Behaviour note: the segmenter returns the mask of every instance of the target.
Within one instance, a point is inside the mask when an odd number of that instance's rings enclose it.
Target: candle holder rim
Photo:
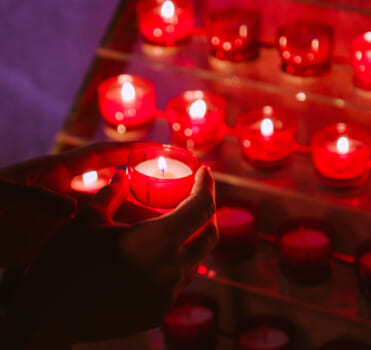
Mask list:
[[[277,243],[279,244],[283,236],[289,232],[302,228],[317,230],[323,233],[330,238],[331,251],[333,249],[332,244],[333,246],[332,238],[336,236],[333,228],[331,224],[327,221],[317,217],[303,216],[292,218],[287,220],[282,223],[276,228],[275,235],[277,239]]]
[[[208,100],[216,100],[219,108],[224,109],[226,108],[226,103],[225,98],[221,95],[216,93],[201,89],[195,89],[193,90],[187,90],[180,93],[171,97],[167,102],[166,105],[166,110],[173,106],[179,100],[187,102],[193,102],[199,99],[207,100],[205,102]],[[187,99],[186,95],[189,94],[194,93],[198,93],[198,92],[202,93],[205,96],[209,97],[209,99],[203,97],[197,98]]]
[[[162,150],[166,149],[170,149],[174,150],[178,152],[186,153],[193,158],[192,159],[193,164],[192,166],[188,164],[192,170],[192,174],[184,177],[172,179],[166,179],[156,178],[156,182],[165,183],[170,182],[174,183],[175,182],[180,182],[186,179],[193,178],[196,172],[200,166],[200,161],[198,157],[192,152],[184,148],[172,145],[166,144],[159,145],[149,145],[151,146],[142,145],[133,147],[128,156],[128,169],[129,173],[134,171],[136,175],[148,179],[153,179],[153,177],[149,176],[137,171],[134,164],[131,164],[133,155],[140,150],[144,150],[155,149],[157,148]],[[155,160],[156,158],[150,158]],[[145,159],[148,160],[150,159]]]
[[[289,347],[293,342],[295,334],[295,328],[292,322],[286,318],[277,315],[271,314],[256,314],[243,318],[238,324],[235,334],[236,342],[238,343],[241,336],[251,330],[257,328],[263,327],[265,326],[277,329],[283,331],[288,336],[289,342]]]
[[[312,32],[315,28],[314,34],[326,34],[330,36],[330,41],[334,33],[333,27],[326,23],[322,21],[317,20],[301,19],[294,19],[296,20],[289,21],[279,26],[277,33],[279,37],[285,34],[297,34],[297,26],[303,27],[310,30]]]
[[[151,91],[155,91],[156,87],[153,81],[147,78],[138,75],[126,74],[117,74],[119,75],[115,75],[103,80],[99,83],[98,89],[98,93],[103,93],[103,92],[108,90],[112,85],[116,84],[116,85],[121,87],[123,85],[118,82],[119,77],[123,76],[127,76],[133,78],[133,80],[136,80],[141,83],[144,87],[149,87],[145,89],[146,94]]]
[[[360,139],[369,149],[371,146],[371,135],[365,130],[359,126],[356,126],[352,124],[344,122],[339,122],[337,123],[329,124],[315,131],[312,136],[311,143],[311,148],[315,147],[318,144],[322,144],[323,142],[322,138],[324,138],[328,134],[332,134],[336,137],[330,141],[335,141],[339,137],[343,136],[347,136],[351,138],[353,136],[358,136],[355,138]]]
[[[245,210],[249,212],[255,217],[257,213],[257,207],[254,203],[241,199],[230,198],[226,196],[221,196],[216,199],[216,210],[226,207],[236,208]]]

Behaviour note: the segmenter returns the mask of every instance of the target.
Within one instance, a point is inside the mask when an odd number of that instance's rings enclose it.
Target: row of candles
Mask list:
[[[194,183],[194,177],[199,165],[198,157],[188,150],[174,146],[154,144],[135,147],[129,155],[127,167],[130,184],[132,199],[138,207],[153,208],[143,219],[168,211],[175,207],[188,196]],[[276,235],[281,264],[284,273],[296,281],[306,283],[315,283],[324,280],[331,274],[332,258],[332,230],[324,223],[318,220],[310,219],[298,219],[289,222],[278,229]],[[216,214],[218,224],[220,232],[220,242],[214,253],[216,258],[233,260],[237,258],[246,257],[254,250],[257,234],[255,227],[256,220],[254,211],[246,207],[228,203],[219,203]],[[116,168],[105,168],[87,172],[72,179],[71,188],[76,196],[96,193],[101,188],[109,183],[115,172]],[[363,242],[357,252],[357,268],[361,281],[361,286],[366,295],[371,296],[371,242]],[[136,215],[136,213],[129,213],[128,215]]]
[[[350,187],[361,183],[367,178],[369,171],[369,160],[371,143],[369,135],[363,130],[352,125],[341,123],[330,125],[314,134],[311,148],[313,161],[318,172],[323,180],[331,186],[340,187]],[[296,120],[292,113],[270,106],[263,107],[238,116],[234,133],[238,136],[243,154],[253,165],[259,168],[270,168],[285,165],[293,156],[297,147],[295,139],[296,133]],[[226,132],[226,103],[222,96],[206,91],[187,91],[172,98],[168,102],[166,108],[166,114],[172,134],[172,143],[184,147],[195,150],[208,150],[222,141]],[[149,130],[156,115],[156,89],[152,82],[142,77],[122,74],[106,80],[100,84],[98,91],[98,99],[101,112],[107,123],[109,128],[114,129],[119,136],[128,137],[132,133]]]
[[[182,295],[173,308],[168,311],[164,318],[162,327],[166,342],[169,349],[186,350],[194,349],[211,350],[215,348],[216,343],[217,327],[219,315],[219,306],[216,300],[207,295],[196,293],[191,293]],[[271,315],[264,314],[260,315],[251,316],[240,322],[235,333],[235,340],[234,349],[241,350],[287,350],[296,348],[296,331],[294,326],[291,321],[276,315]],[[319,348],[319,350],[336,350],[341,349],[364,350],[369,350],[370,346],[356,340],[344,339],[338,339],[326,343]]]
[[[282,61],[282,67],[284,71],[290,74],[302,76],[313,76],[325,72],[330,68],[333,42],[333,29],[326,24],[316,21],[298,21],[286,24],[278,28],[277,43]],[[233,61],[243,61],[255,59],[258,55],[261,15],[253,10],[241,8],[226,8],[210,13],[206,18],[205,27],[212,54],[219,59]],[[146,40],[158,45],[172,46],[192,35],[194,23],[194,14],[191,0],[142,0],[138,2],[137,10],[138,26],[141,33]],[[367,32],[353,39],[352,50],[352,60],[355,76],[355,84],[362,89],[371,90],[371,32]]]

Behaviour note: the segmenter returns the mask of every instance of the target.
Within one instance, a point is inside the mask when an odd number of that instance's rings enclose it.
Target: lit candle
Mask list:
[[[166,109],[170,127],[172,131],[172,143],[191,149],[198,150],[208,149],[213,147],[223,139],[225,131],[225,123],[226,105],[224,99],[220,96],[209,92],[195,90],[197,91],[187,91],[170,99],[167,104]]]
[[[109,184],[112,178],[116,171],[116,168],[105,168],[95,171],[89,171],[77,176],[73,177],[71,181],[71,188],[75,194],[91,195],[96,193],[103,187]]]
[[[300,218],[289,222],[278,229],[278,244],[281,261],[281,265],[285,274],[298,282],[309,283],[319,282],[328,277],[331,271],[331,259],[332,255],[331,240],[329,234],[330,228],[320,221],[312,219],[304,219]]]
[[[275,167],[283,164],[289,159],[293,152],[295,143],[296,125],[296,121],[289,113],[281,111],[270,106],[265,106],[261,109],[253,110],[246,114],[239,116],[236,124],[239,135],[240,142],[243,153],[247,158],[254,165],[258,167]]]
[[[322,178],[327,184],[338,187],[346,187],[356,184],[368,177],[368,162],[370,154],[370,144],[369,135],[362,130],[344,123],[337,124],[328,126],[314,134],[312,141],[312,155],[315,166]]]
[[[241,8],[229,8],[215,11],[208,15],[206,19],[206,28],[212,55],[219,59],[237,62],[249,60],[256,58],[258,54],[260,27],[260,15],[254,11]]]
[[[190,36],[194,25],[194,13],[191,1],[187,0],[139,0],[137,6],[137,17],[139,29],[145,39],[156,44],[171,46],[180,41]]]
[[[352,61],[354,72],[354,79],[355,85],[365,90],[371,90],[371,32],[367,32],[362,35],[358,36],[353,40],[352,47]]]
[[[275,316],[263,315],[253,317],[249,318],[241,328],[237,338],[237,350],[290,350],[292,346],[291,332],[292,334],[292,326],[285,320]]]
[[[256,232],[255,227],[256,221],[254,213],[245,206],[240,206],[232,203],[231,201],[230,205],[218,205],[216,212],[217,223],[219,230],[219,241],[217,246],[213,252],[214,255],[219,258],[238,259],[249,256],[252,252],[256,241]]]
[[[163,323],[163,329],[167,344],[170,349],[196,348],[209,349],[215,342],[216,337],[217,313],[217,308],[215,301],[206,296],[199,294],[184,294],[177,302],[165,315]]]
[[[360,291],[367,298],[371,299],[371,240],[367,240],[358,244],[357,248],[356,257],[356,262],[357,274],[359,278]]]
[[[154,84],[150,81],[141,77],[123,74],[106,80],[99,85],[98,94],[98,101],[100,110],[106,122],[120,134],[124,134],[138,128],[147,128],[153,120],[156,107],[156,93]]]
[[[175,207],[190,194],[194,181],[194,176],[199,166],[199,160],[193,153],[179,147],[164,145],[155,146],[142,146],[135,148],[130,154],[128,160],[128,172],[130,180],[130,186],[135,197],[141,202],[151,207],[160,208],[171,208]]]
[[[329,70],[332,51],[333,29],[326,24],[318,22],[304,21],[297,21],[286,24],[279,28],[278,33],[278,45],[283,64],[281,69],[290,74],[304,76],[314,76]]]

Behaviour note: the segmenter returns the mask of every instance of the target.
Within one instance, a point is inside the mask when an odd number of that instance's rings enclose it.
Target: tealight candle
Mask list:
[[[225,130],[225,125],[226,103],[221,96],[209,92],[195,90],[197,91],[187,91],[170,99],[167,104],[166,109],[170,127],[172,131],[172,143],[181,146],[196,150],[200,150],[207,149],[217,144],[223,139]]]
[[[298,282],[309,283],[319,282],[328,277],[331,271],[331,267],[332,247],[330,235],[331,229],[324,223],[318,220],[305,218],[300,218],[288,222],[280,227],[278,231],[278,245],[282,268],[284,273],[289,277]]]
[[[196,155],[189,151],[178,147],[166,145],[157,145],[153,146],[141,146],[133,149],[128,158],[128,173],[130,181],[130,187],[136,199],[148,206],[158,208],[174,208],[189,195],[193,186],[195,173],[199,166],[199,161]]]
[[[365,90],[371,90],[371,32],[367,32],[362,35],[358,36],[353,40],[352,47],[352,63],[354,71],[354,81],[356,86]]]
[[[206,19],[206,28],[212,55],[219,59],[237,62],[254,59],[258,54],[260,27],[260,15],[254,11],[241,8],[228,8],[215,11],[209,14]]]
[[[191,35],[194,23],[194,12],[192,4],[190,0],[139,0],[137,6],[137,18],[139,29],[144,38],[151,42],[161,45],[172,46],[177,42],[183,40]]]
[[[362,130],[348,124],[340,123],[328,126],[321,130],[315,133],[312,139],[312,156],[316,169],[326,184],[336,187],[347,187],[356,185],[365,180],[368,175],[368,164],[370,153],[370,142],[369,135]]]
[[[274,316],[268,316],[265,315],[261,316],[255,316],[247,320],[246,324],[242,326],[237,337],[237,350],[289,350],[292,346],[292,341],[291,337],[292,329],[291,325],[287,321]]]
[[[238,117],[236,125],[238,130],[241,148],[243,153],[252,164],[256,166],[265,168],[274,167],[284,164],[290,157],[293,153],[295,144],[296,126],[296,121],[288,112],[284,112],[276,108],[269,106],[264,106],[263,108],[251,111]]]
[[[365,297],[371,299],[371,239],[366,241],[362,242],[358,245],[356,255],[356,262],[357,274],[359,278],[360,290]]]
[[[182,295],[173,308],[166,313],[163,323],[163,329],[168,347],[171,349],[211,349],[215,342],[216,337],[217,315],[218,310],[215,301],[206,296],[199,294]]]
[[[254,248],[257,235],[255,230],[256,220],[254,213],[244,205],[244,206],[231,202],[227,206],[227,203],[217,206],[216,213],[217,222],[219,230],[219,241],[217,246],[214,250],[213,253],[216,257],[238,259],[244,257],[248,257],[252,252]]]
[[[298,21],[286,24],[279,28],[278,33],[278,41],[279,51],[283,62],[282,69],[286,72],[293,75],[308,76],[312,76],[317,75],[326,71],[330,68],[330,63],[332,51],[333,29],[329,26],[323,23],[307,21]]]
[[[75,193],[84,194],[94,194],[98,192],[101,188],[109,184],[112,178],[116,171],[116,168],[105,168],[94,171],[96,170],[89,171],[77,176],[73,177],[71,181],[71,188]]]
[[[107,123],[121,135],[140,128],[147,128],[154,118],[154,114],[156,107],[156,92],[154,84],[150,81],[144,78],[137,76],[124,74],[107,79],[99,85],[98,92],[98,101],[100,110]]]

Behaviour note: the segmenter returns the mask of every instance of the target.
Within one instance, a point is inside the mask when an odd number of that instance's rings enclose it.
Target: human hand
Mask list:
[[[6,266],[25,265],[31,262],[48,239],[64,225],[75,213],[76,206],[75,199],[68,195],[72,178],[86,171],[125,164],[129,153],[134,143],[102,143],[80,148],[57,155],[52,155],[34,159],[4,168],[0,170],[0,266]]]
[[[15,301],[12,316],[7,321],[10,339],[15,332],[14,338],[28,342],[28,347],[13,347],[19,349],[66,349],[73,343],[80,341],[95,341],[123,336],[158,325],[171,302],[187,284],[195,271],[196,263],[210,252],[216,244],[218,236],[216,224],[211,219],[215,211],[214,182],[209,171],[203,167],[198,171],[191,195],[169,214],[130,226],[119,226],[113,223],[113,218],[117,209],[121,204],[129,188],[125,173],[121,171],[117,174],[111,184],[98,192],[91,204],[80,213],[61,231],[52,238],[26,275],[23,287]]]

